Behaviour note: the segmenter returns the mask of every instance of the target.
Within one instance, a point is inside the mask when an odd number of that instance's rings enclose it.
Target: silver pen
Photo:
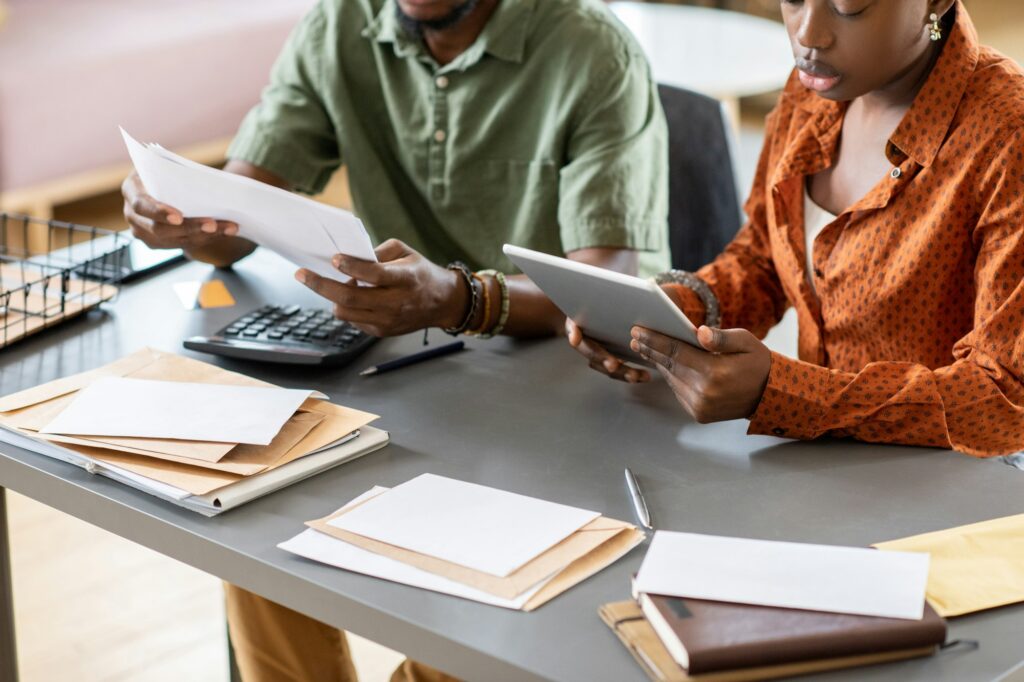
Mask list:
[[[630,469],[626,467],[625,472],[625,479],[627,488],[629,493],[638,519],[643,527],[650,530],[653,530],[649,511],[645,500],[634,475]]]

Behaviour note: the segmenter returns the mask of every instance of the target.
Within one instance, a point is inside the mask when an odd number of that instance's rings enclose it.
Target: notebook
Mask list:
[[[934,654],[938,647],[932,646],[864,655],[821,659],[785,664],[692,675],[676,663],[643,615],[639,606],[634,600],[606,604],[599,608],[599,616],[618,638],[653,682],[753,682],[800,676],[834,670],[872,665],[928,656]]]
[[[930,606],[926,607],[924,619],[918,621],[840,614],[640,594],[638,600],[643,614],[674,660],[691,674],[698,674],[743,668],[768,666],[827,658],[845,657],[938,646],[946,640],[946,623]]]

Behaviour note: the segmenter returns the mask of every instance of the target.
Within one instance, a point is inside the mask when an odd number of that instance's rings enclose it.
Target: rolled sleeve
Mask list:
[[[564,252],[591,247],[622,247],[640,251],[667,252],[668,181],[667,129],[657,92],[644,57],[630,48],[625,46],[620,53],[608,56],[608,63],[590,73],[593,84],[581,103],[581,117],[568,144],[568,163],[560,170],[558,216]]]
[[[311,194],[320,192],[341,163],[341,152],[335,132],[323,100],[323,75],[322,60],[326,21],[321,5],[317,5],[300,23],[292,33],[272,70],[270,83],[263,91],[260,103],[248,113],[228,151],[228,158],[247,162],[265,169],[282,178],[295,190]]]

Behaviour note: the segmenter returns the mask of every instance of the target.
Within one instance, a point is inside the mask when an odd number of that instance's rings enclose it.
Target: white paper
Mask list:
[[[303,402],[312,395],[313,391],[267,387],[238,386],[107,377],[95,381],[79,392],[71,404],[42,429],[41,433],[81,436],[118,436],[268,445]]]
[[[375,553],[360,548],[312,529],[308,529],[293,538],[278,545],[279,548],[302,557],[351,571],[411,586],[451,595],[500,607],[519,610],[545,585],[551,580],[551,576],[514,599],[504,599]],[[385,489],[377,487],[349,502],[346,508],[378,494]]]
[[[239,226],[239,235],[274,251],[298,266],[306,268],[322,276],[345,282],[350,279],[332,266],[331,259],[337,253],[377,262],[372,243],[362,223],[351,213],[245,177],[200,165],[154,145],[144,146],[121,129],[130,157],[148,193],[156,199],[179,210],[187,217],[206,217],[236,222]]]
[[[660,531],[655,536],[636,579],[638,592],[688,598],[860,615],[919,620],[923,615],[930,556],[922,553],[884,552],[872,549],[768,541]]]
[[[570,507],[488,487],[429,474],[424,474],[394,488],[353,510],[329,522],[333,526],[353,533],[500,577],[505,577],[598,517],[599,513]]]

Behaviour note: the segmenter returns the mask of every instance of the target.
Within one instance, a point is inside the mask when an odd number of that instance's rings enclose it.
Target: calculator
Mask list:
[[[378,339],[361,331],[347,322],[335,319],[330,309],[304,308],[298,305],[266,305],[241,317],[210,336],[196,336],[185,340],[184,345],[187,349],[240,359],[289,364],[344,366],[363,353]]]

